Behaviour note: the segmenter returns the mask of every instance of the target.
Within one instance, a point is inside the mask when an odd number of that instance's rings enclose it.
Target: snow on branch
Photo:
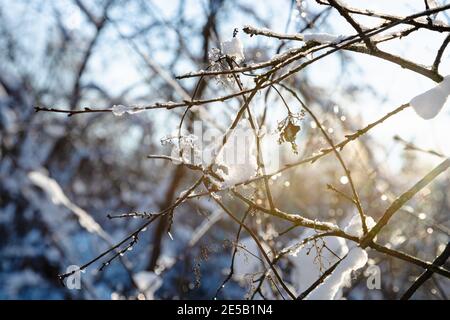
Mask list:
[[[442,82],[441,82],[433,88],[424,92],[424,93],[418,95],[411,99],[410,104],[416,113],[422,118],[427,120],[436,117],[443,107],[446,102],[448,97],[450,94],[450,76],[446,76]]]
[[[313,23],[298,33],[289,34],[247,25],[242,29],[245,35],[238,37],[236,28],[233,37],[220,43],[220,48],[209,48],[207,36],[203,59],[210,61],[204,69],[177,76],[177,80],[188,79],[195,83],[191,95],[166,72],[151,61],[151,66],[171,88],[181,92],[184,100],[138,105],[113,104],[106,108],[65,108],[35,107],[36,112],[62,113],[69,116],[92,113],[111,113],[116,116],[163,109],[181,118],[171,137],[161,140],[165,147],[174,147],[171,155],[149,155],[147,159],[169,161],[175,168],[159,209],[151,213],[132,213],[107,216],[112,218],[140,217],[144,222],[120,241],[80,267],[82,271],[98,261],[103,261],[100,271],[138,244],[139,237],[153,222],[158,221],[150,267],[132,276],[139,290],[151,298],[162,285],[161,275],[155,271],[165,233],[173,240],[171,230],[184,204],[209,200],[208,206],[214,206],[214,214],[197,226],[187,246],[193,249],[206,234],[223,223],[231,223],[236,233],[232,247],[230,270],[216,293],[216,298],[228,281],[233,280],[243,284],[250,276],[253,290],[249,296],[300,299],[340,299],[352,273],[365,267],[368,262],[367,247],[382,254],[427,269],[413,287],[414,291],[434,272],[450,279],[450,271],[439,261],[431,263],[377,242],[379,233],[408,201],[450,167],[450,160],[446,159],[405,192],[395,199],[375,222],[376,212],[361,198],[363,183],[354,177],[361,168],[349,166],[350,156],[342,151],[348,144],[361,142],[372,130],[411,106],[421,118],[432,119],[441,111],[450,93],[450,76],[444,77],[437,71],[450,38],[446,37],[434,56],[433,65],[427,66],[381,49],[381,43],[393,42],[421,29],[433,32],[450,31],[449,26],[434,19],[434,14],[450,9],[450,5],[429,7],[425,10],[403,17],[352,8],[340,1],[317,1],[339,14],[338,18],[352,27],[352,34],[338,35],[315,31]],[[411,71],[439,83],[435,87],[415,97],[365,126],[351,125],[336,133],[325,118],[326,99],[305,90],[299,83],[307,83],[303,70],[341,52],[351,55],[363,54]],[[299,208],[281,203],[282,193],[274,187],[277,177],[289,170],[312,164],[329,155],[328,160],[336,165],[331,171],[338,173],[347,189],[334,187],[328,180],[325,184],[334,194],[345,198],[347,222],[343,228],[338,219],[308,208]],[[44,190],[55,205],[63,205],[75,214],[83,228],[106,238],[106,233],[90,215],[70,201],[56,181],[36,170],[28,174],[30,181]],[[200,113],[212,109],[211,104],[218,108],[223,107],[227,123],[207,146],[197,146],[198,136],[186,133]],[[267,159],[265,139],[273,133],[264,132],[264,123],[270,121],[277,125],[278,146],[286,143],[294,153],[293,161],[284,162],[270,171]],[[279,43],[277,54],[253,62],[246,43],[253,36],[267,37]],[[322,139],[320,147],[298,155],[297,142],[306,130],[303,122],[306,117],[311,120],[311,129],[318,129],[313,138]],[[375,27],[367,28],[355,19],[356,15],[369,16],[382,20]],[[195,180],[185,191],[179,192],[180,181]],[[196,156],[210,150],[208,160],[196,161]],[[234,157],[244,156],[246,163],[236,163],[230,160],[230,154]],[[284,240],[292,230],[302,230],[301,235]],[[279,224],[288,228],[282,232],[270,230]],[[235,145],[241,136],[248,138],[243,145]],[[321,190],[318,197],[323,198],[327,190]],[[283,116],[273,122],[273,114]],[[216,79],[216,87],[208,82]],[[71,274],[61,274],[62,280]],[[427,151],[444,158],[440,153]],[[400,30],[394,28],[404,25]]]

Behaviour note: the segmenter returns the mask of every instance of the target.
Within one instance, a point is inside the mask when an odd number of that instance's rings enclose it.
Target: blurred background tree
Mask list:
[[[191,71],[204,70],[210,65],[211,50],[233,37],[234,28],[239,28],[238,36],[244,44],[246,66],[265,61],[295,46],[294,42],[262,37],[250,37],[241,30],[245,23],[285,33],[323,32],[350,34],[355,33],[337,11],[314,1],[251,2],[247,1],[166,1],[122,0],[2,1],[0,7],[0,298],[6,299],[213,298],[227,274],[238,228],[209,197],[197,197],[179,206],[172,222],[169,215],[162,217],[139,236],[139,243],[100,272],[94,267],[82,275],[83,290],[69,290],[60,284],[58,277],[70,265],[80,265],[112,246],[139,226],[142,219],[111,219],[112,215],[159,212],[170,206],[194,180],[195,174],[182,165],[176,166],[166,161],[146,159],[148,154],[170,154],[170,145],[163,143],[177,132],[183,108],[159,109],[118,117],[110,113],[93,113],[68,117],[64,114],[35,112],[35,106],[59,107],[70,110],[110,108],[115,105],[150,105],[160,102],[213,98],[233,92],[233,88],[211,77],[204,81],[190,78],[179,80],[175,77]],[[316,112],[329,135],[337,142],[429,87],[431,82],[416,74],[375,58],[341,50],[291,77],[289,83]],[[391,202],[411,186],[450,152],[448,141],[448,111],[430,127],[409,110],[358,139],[342,151],[366,211],[377,221]],[[306,217],[345,226],[356,211],[354,205],[331,188],[351,194],[350,186],[336,159],[330,156],[309,165],[299,166],[269,179],[274,202],[284,212],[300,212]],[[378,237],[379,242],[427,261],[433,261],[449,241],[450,223],[449,176],[445,173],[423,190],[397,214]],[[424,269],[369,249],[369,264],[381,267],[381,290],[368,290],[363,268],[352,275],[352,286],[344,288],[343,296],[350,299],[397,299]],[[279,145],[282,164],[292,163],[330,147],[310,116],[306,115],[299,120],[300,132],[294,135],[298,153],[294,153],[290,142]],[[440,44],[447,34],[421,29],[385,48],[427,65],[431,63]],[[201,120],[204,127],[225,132],[239,106],[235,101],[229,100],[191,108],[184,123],[186,132],[192,132],[195,120]],[[303,233],[300,227],[279,235],[290,225],[251,211],[249,225],[263,238],[266,245],[277,251]],[[275,89],[259,92],[253,102],[258,121],[274,132],[289,115]],[[446,300],[450,293],[450,281],[444,277],[434,274],[417,292],[413,298]],[[69,205],[56,201],[30,180],[30,172],[38,172],[55,180],[70,201]],[[426,10],[424,1],[380,1],[376,9],[404,16]],[[254,285],[231,280],[219,294],[218,298],[243,298],[254,290]],[[245,209],[240,200],[224,192],[223,201],[243,218]],[[264,203],[268,202],[262,184],[248,186],[247,194]],[[294,99],[286,98],[294,114],[303,110]],[[293,267],[287,260],[281,262],[287,280]],[[440,68],[442,75],[450,66],[445,51]],[[447,27],[447,10],[437,15]],[[275,290],[266,297],[279,297]],[[360,22],[370,24],[363,15]]]

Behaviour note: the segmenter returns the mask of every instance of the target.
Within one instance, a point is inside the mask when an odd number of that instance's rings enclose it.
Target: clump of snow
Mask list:
[[[208,57],[210,64],[210,71],[217,72],[227,71],[234,66],[230,66],[223,58],[227,56],[234,60],[238,64],[245,60],[244,51],[243,45],[239,38],[233,37],[231,40],[225,41],[221,43],[221,49],[216,48],[212,48],[208,53]],[[222,85],[226,87],[233,83],[235,79],[233,74],[218,74],[216,77],[217,82]]]
[[[289,248],[292,252],[288,257],[294,267],[291,273],[291,281],[297,293],[300,294],[310,287],[313,283],[321,277],[326,270],[342,259],[334,271],[316,288],[305,299],[326,300],[342,298],[342,288],[349,285],[351,273],[365,266],[368,260],[367,253],[362,249],[353,245],[350,248],[345,239],[338,237],[323,237],[315,240],[311,240],[303,246],[298,244],[305,240],[317,234],[316,231],[310,229],[305,232],[300,239],[295,241]],[[362,233],[361,221],[359,215],[355,214],[350,221],[344,231],[351,235],[361,237]],[[366,222],[369,229],[375,225],[375,221],[370,217],[366,217]]]
[[[153,272],[147,271],[142,271],[133,275],[133,278],[140,291],[144,294],[147,300],[154,300],[154,295],[156,291],[160,288],[162,284],[162,280],[160,276],[159,276]]]
[[[212,69],[219,69],[217,65],[217,61],[220,60],[221,56],[221,50],[217,48],[212,48],[208,53],[208,59],[212,67]],[[202,72],[205,70],[201,70],[198,72]]]
[[[135,106],[134,106],[115,105],[114,105],[112,109],[113,114],[116,116],[121,116],[125,114],[126,113],[131,114],[138,113],[143,111],[143,109]]]
[[[431,119],[435,117],[440,111],[443,107],[450,93],[450,76],[446,76],[443,81],[430,90],[428,90],[421,94],[416,96],[409,102],[417,114],[424,119]]]
[[[309,300],[325,300],[340,299],[340,292],[341,288],[347,284],[351,276],[351,272],[359,269],[365,266],[368,260],[367,252],[359,247],[353,247],[347,255],[338,265],[331,275],[326,278],[324,282],[311,292],[306,298]]]
[[[311,42],[309,41],[317,42],[323,44],[337,43],[341,41],[345,38],[343,35],[335,35],[324,33],[312,33],[310,34],[305,34],[304,33],[303,38],[305,42]]]
[[[344,229],[344,232],[348,234],[349,235],[359,238],[363,236],[363,232],[361,219],[359,214],[357,212],[351,219],[348,224]],[[375,222],[373,218],[369,216],[366,216],[365,219],[366,225],[368,229],[369,230],[374,227],[376,223]]]
[[[242,43],[239,38],[233,36],[232,40],[222,42],[221,44],[221,48],[222,54],[229,56],[235,59],[236,62],[239,63],[243,61],[245,59],[243,46]]]
[[[298,294],[300,294],[308,288],[321,276],[323,272],[347,254],[348,248],[345,239],[338,237],[325,237],[317,239],[317,243],[310,242],[298,250],[288,257],[294,267],[291,274],[291,282]],[[300,242],[303,240],[316,234],[314,230],[310,229],[304,232],[301,238],[294,242]]]

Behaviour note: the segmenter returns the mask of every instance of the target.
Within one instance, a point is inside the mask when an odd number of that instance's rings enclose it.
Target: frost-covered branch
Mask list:
[[[427,67],[412,59],[380,49],[383,44],[394,44],[420,30],[437,33],[450,31],[449,26],[436,20],[433,15],[450,9],[450,5],[434,7],[403,17],[352,8],[337,0],[315,1],[325,6],[325,10],[306,13],[302,1],[292,3],[304,21],[303,28],[287,28],[283,33],[248,25],[242,28],[243,36],[236,27],[231,38],[221,42],[216,19],[219,9],[211,4],[202,29],[202,58],[194,57],[191,45],[181,41],[170,62],[159,61],[161,48],[147,53],[140,46],[148,40],[140,38],[141,26],[128,35],[107,10],[115,1],[108,1],[98,19],[82,1],[73,1],[95,29],[77,66],[68,107],[56,108],[39,100],[34,103],[36,112],[60,113],[69,116],[97,113],[87,119],[95,123],[101,113],[110,113],[126,123],[126,129],[133,128],[134,120],[155,123],[155,132],[170,131],[160,144],[172,148],[170,155],[158,154],[166,152],[152,149],[153,139],[145,153],[150,160],[164,160],[162,168],[147,160],[145,169],[158,177],[153,182],[158,186],[149,191],[148,184],[140,183],[141,171],[133,172],[129,185],[146,190],[135,198],[147,198],[149,192],[158,197],[140,206],[116,210],[125,214],[107,214],[108,219],[140,218],[140,225],[134,225],[116,243],[75,270],[61,275],[62,280],[99,262],[101,271],[138,244],[142,235],[154,221],[157,225],[149,241],[151,248],[146,261],[144,272],[160,275],[160,262],[164,248],[163,238],[167,235],[175,241],[171,229],[176,229],[178,219],[191,219],[190,212],[205,207],[215,212],[212,221],[200,220],[183,246],[183,252],[174,257],[174,261],[188,260],[205,235],[216,241],[213,229],[227,222],[226,234],[234,238],[229,271],[215,294],[215,298],[224,293],[223,287],[232,279],[242,279],[239,269],[243,267],[239,255],[244,251],[257,261],[245,269],[253,276],[250,293],[252,298],[258,293],[264,298],[285,298],[287,294],[291,299],[338,298],[347,276],[369,264],[368,253],[375,251],[383,259],[393,258],[426,269],[424,279],[434,273],[450,278],[450,271],[441,264],[432,263],[402,251],[402,235],[391,241],[380,230],[393,223],[391,219],[404,205],[450,167],[450,160],[446,159],[381,212],[379,202],[388,200],[399,185],[398,181],[388,183],[379,166],[380,161],[369,135],[377,127],[410,107],[425,120],[435,117],[443,107],[450,93],[450,76],[444,77],[438,71],[450,38],[446,37],[433,55],[433,64]],[[341,109],[340,102],[314,85],[308,70],[332,57],[340,59],[343,67],[357,55],[358,53],[388,62],[395,68],[400,67],[437,82],[436,86],[422,93],[368,124]],[[120,99],[102,99],[98,108],[90,105],[95,99],[82,99],[81,82],[102,31],[108,21],[113,24],[121,42],[125,41],[145,64],[150,78],[154,75],[164,83],[148,94],[136,99],[140,104]],[[352,27],[348,36],[320,32],[321,18],[331,13],[337,14],[335,19]],[[256,46],[254,58],[242,41],[254,36],[263,37],[278,44],[274,55],[261,54],[262,49]],[[311,188],[307,177],[297,182],[293,169],[307,165],[318,172],[312,172],[312,180],[322,188],[313,195],[318,203],[301,194]],[[220,129],[217,136],[199,147],[194,120],[203,119],[207,111],[213,121],[204,121],[204,129]],[[279,150],[284,143],[288,150],[274,167],[269,166],[267,151]],[[244,151],[234,145],[242,127],[249,130],[250,134],[244,144]],[[442,154],[420,148],[397,137],[406,148],[445,158]],[[381,20],[374,27],[366,28],[358,19],[358,15]],[[184,55],[194,62],[193,71],[174,77],[174,70],[185,72]],[[209,249],[201,249],[193,270],[199,284],[200,261]],[[359,83],[347,89],[344,101],[358,97]],[[246,163],[238,165],[226,157],[230,149],[236,157],[244,156]],[[310,278],[290,282],[305,265]],[[283,203],[294,183],[298,183],[299,192],[290,195],[292,202]],[[264,143],[268,137],[279,143],[274,149],[267,148]],[[167,28],[177,29],[176,21],[158,21]],[[133,116],[144,111],[157,113],[154,118]],[[67,202],[66,206],[83,217],[79,210]],[[222,210],[230,218],[226,221],[219,220]],[[173,116],[179,126],[169,129]],[[413,292],[425,281],[418,280]],[[66,141],[62,139],[58,150],[62,150]],[[109,161],[104,172],[112,172]],[[323,170],[316,168],[321,164],[330,166]],[[354,150],[345,146],[354,141]],[[176,36],[182,38],[183,32],[176,30]],[[134,138],[125,142],[127,146],[135,142]],[[184,183],[190,187],[179,193]],[[335,187],[336,177],[343,186]],[[146,144],[142,138],[136,148]],[[170,91],[164,98],[162,88]],[[334,127],[333,118],[338,119],[338,126]],[[323,191],[325,185],[334,193]],[[79,125],[78,118],[70,123]],[[334,90],[344,90],[339,84]],[[156,209],[141,208],[155,205]],[[130,174],[119,172],[119,177]],[[87,162],[96,162],[87,156]],[[125,157],[123,163],[132,163]],[[153,29],[154,24],[143,28]]]

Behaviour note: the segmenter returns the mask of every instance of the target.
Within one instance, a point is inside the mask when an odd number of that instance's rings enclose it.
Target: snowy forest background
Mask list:
[[[448,170],[450,109],[446,104],[435,118],[426,120],[430,109],[415,112],[408,103],[414,97],[434,87],[429,107],[440,109],[450,91],[447,75],[450,71],[449,43],[450,19],[448,1],[311,1],[231,1],[66,0],[62,1],[0,0],[0,299],[289,299],[296,296],[321,299],[400,299],[426,269],[428,279],[414,290],[413,299],[448,299],[450,292],[450,264],[444,260],[431,265],[437,256],[447,255],[450,235],[450,177]],[[247,128],[252,119],[267,131],[263,137],[275,141],[270,152],[278,160],[278,168],[262,168],[257,157],[250,164],[234,167],[222,162],[210,167],[194,164],[177,165],[164,156],[198,152],[193,132],[196,123],[224,135],[235,122]],[[129,240],[83,269],[80,290],[63,287],[59,277],[72,265],[82,266],[125,239]],[[385,226],[375,233],[364,233],[360,212],[364,212],[369,230],[415,185],[418,189],[395,210]],[[266,87],[252,90],[259,80],[273,80],[303,64],[295,73]],[[363,36],[365,31],[397,22],[376,34]],[[429,10],[436,10],[407,20],[403,18]],[[257,76],[277,68],[267,79]],[[228,97],[247,88],[249,93]],[[348,45],[348,36],[355,36],[355,43]],[[236,182],[253,181],[233,188]],[[213,102],[192,103],[212,98]]]

